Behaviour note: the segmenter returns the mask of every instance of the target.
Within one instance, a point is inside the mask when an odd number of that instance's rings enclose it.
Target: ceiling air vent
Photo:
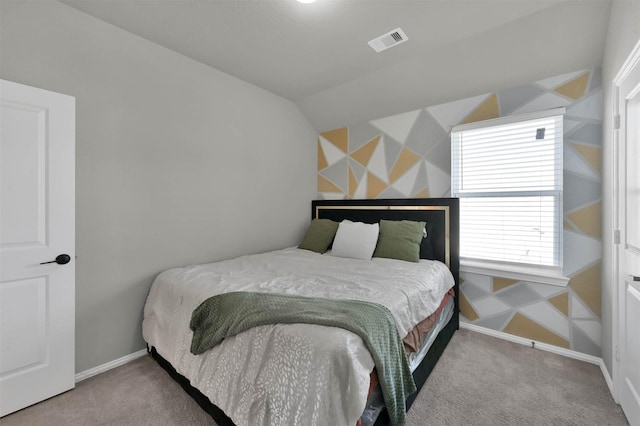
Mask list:
[[[368,43],[376,52],[380,52],[403,42],[409,39],[404,32],[399,27],[381,36],[369,41]]]

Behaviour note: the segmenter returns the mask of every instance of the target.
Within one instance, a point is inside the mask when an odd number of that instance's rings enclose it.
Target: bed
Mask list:
[[[199,355],[194,355],[189,349],[196,332],[189,329],[192,312],[212,296],[224,296],[237,292],[244,293],[312,297],[321,299],[365,301],[384,306],[391,315],[406,348],[409,335],[430,318],[430,329],[423,333],[407,358],[417,390],[405,399],[407,411],[458,326],[459,263],[458,248],[458,199],[434,199],[352,200],[318,200],[312,202],[312,219],[363,224],[406,221],[426,223],[425,236],[419,240],[419,262],[374,257],[369,261],[349,259],[330,253],[322,254],[296,247],[209,264],[172,269],[161,273],[154,281],[144,311],[143,334],[153,358],[221,425],[246,424],[391,424],[377,381],[376,364],[361,337],[345,329],[317,324],[277,324],[254,327],[225,339],[218,345]],[[389,280],[395,282],[390,291]]]

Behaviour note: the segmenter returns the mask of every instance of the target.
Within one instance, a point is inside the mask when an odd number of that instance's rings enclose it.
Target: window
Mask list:
[[[541,112],[508,117],[456,126],[452,130],[452,196],[460,198],[460,249],[462,258],[490,263],[534,265],[560,271],[562,266],[563,122],[564,107]]]

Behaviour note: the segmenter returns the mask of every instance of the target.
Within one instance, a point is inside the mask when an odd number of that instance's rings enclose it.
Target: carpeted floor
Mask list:
[[[408,414],[406,426],[477,425],[487,426],[512,425],[529,425],[624,426],[628,424],[622,411],[613,400],[598,366],[579,361],[465,330],[458,330]],[[150,357],[145,357],[81,382],[73,390],[1,419],[2,426],[28,425],[209,425],[215,424]]]

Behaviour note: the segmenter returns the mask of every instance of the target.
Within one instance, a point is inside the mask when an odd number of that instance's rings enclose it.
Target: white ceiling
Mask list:
[[[563,73],[601,65],[612,0],[321,0],[307,5],[291,0],[62,0],[65,4],[291,100],[299,106],[317,130],[322,131],[518,85]],[[398,27],[404,29],[409,41],[377,54],[367,45],[367,41]]]

